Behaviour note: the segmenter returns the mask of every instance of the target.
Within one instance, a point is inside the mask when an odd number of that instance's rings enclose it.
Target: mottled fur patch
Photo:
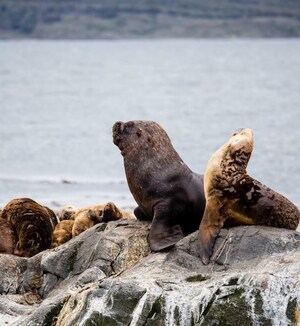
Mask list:
[[[56,217],[53,211],[46,207],[41,205],[29,198],[22,198],[18,199],[14,199],[7,204],[3,209],[2,214],[2,218],[8,221],[14,227],[17,237],[17,242],[13,254],[25,257],[30,257],[46,249],[50,248],[52,240],[52,235],[54,227],[57,223]]]

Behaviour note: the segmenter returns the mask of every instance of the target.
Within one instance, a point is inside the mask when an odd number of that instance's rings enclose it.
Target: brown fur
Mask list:
[[[79,210],[75,215],[75,219],[72,231],[72,236],[74,237],[97,224],[102,222],[106,222],[118,220],[122,219],[129,220],[134,220],[136,219],[134,215],[130,213],[118,208],[114,203],[110,202],[109,203],[101,205],[94,206],[90,206]]]
[[[75,218],[76,213],[78,213],[79,209],[76,207],[72,205],[66,205],[68,206],[64,206],[60,212],[59,211],[58,216],[60,221],[67,220],[74,220]]]
[[[15,229],[17,237],[17,243],[13,254],[25,257],[30,257],[46,249],[50,248],[52,240],[52,235],[54,227],[57,223],[56,217],[53,211],[48,208],[41,205],[29,198],[22,198],[18,199],[14,199],[7,204],[3,209],[2,214],[2,218],[5,219],[12,224]]]
[[[88,229],[101,222],[102,222],[103,216],[103,210],[105,205],[99,205],[95,206],[91,206],[81,209],[75,214],[75,218],[74,223],[72,230],[72,237],[74,237],[78,235]]]
[[[203,188],[203,176],[193,173],[180,157],[172,145],[170,139],[164,129],[154,121],[129,121],[127,122],[116,122],[113,127],[113,142],[119,148],[124,159],[124,165],[129,188],[138,206],[133,212],[138,219],[152,221],[149,237],[150,246],[153,251],[160,251],[171,247],[186,235],[197,230],[203,214],[205,205],[205,200]]]
[[[4,219],[0,219],[0,253],[11,254],[13,254],[17,241],[17,236],[14,228],[11,224],[11,223]]]
[[[212,253],[215,239],[225,222],[229,225],[263,225],[293,229],[297,228],[300,218],[300,213],[297,207],[285,197],[262,184],[248,175],[246,170],[253,148],[253,132],[249,129],[243,129],[231,135],[233,136],[212,155],[208,163],[204,178],[204,182],[206,201],[206,205],[204,215],[199,228],[200,254],[203,263],[207,264]]]
[[[132,214],[117,207],[114,203],[110,202],[104,206],[103,219],[102,218],[103,222],[105,222],[112,221],[121,219],[128,220],[136,220],[136,217]]]
[[[60,222],[56,225],[56,226],[53,233],[51,248],[55,248],[55,247],[59,246],[68,241],[72,238],[72,229],[74,224],[74,220],[64,220]]]

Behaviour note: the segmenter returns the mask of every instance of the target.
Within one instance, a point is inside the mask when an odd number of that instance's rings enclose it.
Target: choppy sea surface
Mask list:
[[[112,142],[111,127],[115,121],[138,119],[155,120],[165,128],[179,154],[192,170],[203,174],[210,155],[227,140],[233,131],[242,127],[252,128],[254,132],[255,146],[248,168],[248,174],[300,204],[300,39],[276,40],[166,40],[132,41],[0,41],[0,207],[15,197],[30,197],[55,209],[67,204],[81,206],[112,201],[122,207],[131,207],[135,205],[126,183],[122,157],[118,149]]]

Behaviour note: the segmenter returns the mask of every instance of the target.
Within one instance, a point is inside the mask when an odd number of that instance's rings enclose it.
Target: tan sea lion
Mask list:
[[[113,202],[109,202],[104,206],[103,213],[103,222],[105,222],[123,219],[126,220],[136,220],[136,217],[132,214],[128,212],[117,207]]]
[[[70,219],[72,220],[64,220],[58,223],[55,228],[53,232],[53,234],[51,248],[55,248],[55,247],[59,246],[68,241],[72,238],[72,229],[74,224],[74,220]]]
[[[17,238],[17,242],[14,251],[15,255],[26,257],[30,257],[46,249],[50,248],[51,245],[53,229],[57,223],[56,217],[53,211],[46,207],[41,205],[29,198],[12,199],[3,209],[2,214],[2,218],[6,220],[12,224],[16,232]]]
[[[0,254],[2,253],[9,254],[13,254],[17,241],[17,235],[13,226],[9,221],[0,218]]]
[[[160,251],[171,247],[186,235],[197,230],[203,214],[205,205],[205,200],[203,186],[203,177],[191,171],[181,158],[172,145],[170,139],[164,129],[154,121],[131,121],[127,122],[116,122],[112,128],[114,144],[118,146],[124,159],[125,171],[129,188],[138,206],[133,212],[138,219],[152,221],[149,237],[150,246],[152,251]]]
[[[262,184],[248,175],[246,170],[253,148],[253,133],[251,129],[242,129],[233,134],[230,139],[213,154],[208,162],[204,177],[204,185],[206,200],[206,205],[204,215],[199,228],[200,254],[203,263],[207,264],[212,253],[215,240],[220,230],[226,221],[226,225],[263,225],[291,229],[296,229],[300,219],[300,213],[297,207],[285,197]]]
[[[78,235],[88,229],[101,222],[102,222],[103,216],[103,210],[105,205],[103,204],[104,205],[91,206],[81,209],[75,214],[75,218],[74,223],[72,230],[72,237],[74,237]]]
[[[76,214],[79,210],[80,209],[72,205],[68,205],[66,206],[65,206],[59,211],[58,216],[60,221],[67,220],[74,220]]]
[[[123,210],[118,208],[114,203],[110,202],[109,203],[95,206],[89,206],[85,208],[79,210],[75,215],[75,219],[72,231],[72,236],[74,237],[78,235],[89,228],[99,223],[119,220],[120,219],[124,219],[128,220],[137,219],[133,215]]]

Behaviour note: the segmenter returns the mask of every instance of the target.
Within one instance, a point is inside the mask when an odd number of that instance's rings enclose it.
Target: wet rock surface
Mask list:
[[[172,250],[160,253],[150,253],[147,239],[150,225],[146,222],[130,221],[116,221],[97,225],[61,246],[41,253],[28,259],[9,255],[0,255],[1,282],[0,287],[0,325],[168,325],[286,325],[297,324],[300,313],[300,236],[295,231],[258,226],[251,226],[222,229],[216,243],[212,259],[210,265],[203,265],[198,255],[198,236],[196,232],[181,240]]]

